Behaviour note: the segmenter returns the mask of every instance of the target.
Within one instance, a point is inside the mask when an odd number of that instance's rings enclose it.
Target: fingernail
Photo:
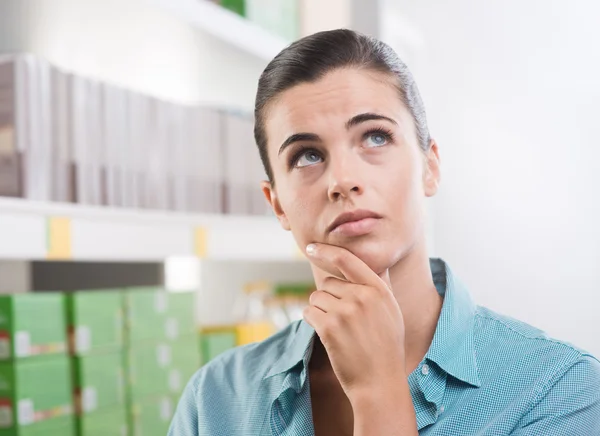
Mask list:
[[[311,256],[315,254],[316,248],[315,244],[309,244],[308,246],[307,244],[306,251],[307,255],[311,255]]]

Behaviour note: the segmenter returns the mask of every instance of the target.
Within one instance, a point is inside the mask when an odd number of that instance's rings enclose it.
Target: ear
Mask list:
[[[272,183],[268,181],[261,182],[261,186],[264,196],[271,206],[283,229],[289,231],[290,227],[289,222],[286,215],[283,210],[279,201],[276,190]]]
[[[424,185],[424,192],[427,197],[432,197],[438,192],[441,177],[440,166],[439,148],[436,141],[432,139],[430,143],[429,149],[425,158]]]

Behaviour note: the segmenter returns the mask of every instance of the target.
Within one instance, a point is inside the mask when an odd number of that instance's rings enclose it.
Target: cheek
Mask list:
[[[308,243],[315,241],[315,223],[318,217],[318,207],[315,200],[315,188],[304,187],[297,189],[288,189],[285,199],[281,201],[281,206],[288,220],[290,227],[292,233],[299,244]]]

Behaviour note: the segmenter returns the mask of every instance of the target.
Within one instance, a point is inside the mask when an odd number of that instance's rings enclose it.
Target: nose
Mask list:
[[[361,177],[361,172],[355,157],[350,155],[338,158],[337,160],[330,159],[329,164],[329,181],[328,196],[331,201],[338,201],[341,199],[347,199],[354,195],[361,195],[364,191],[364,186]]]

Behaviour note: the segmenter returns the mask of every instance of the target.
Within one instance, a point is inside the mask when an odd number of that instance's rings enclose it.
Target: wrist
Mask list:
[[[348,393],[348,397],[351,404],[355,409],[361,409],[380,406],[386,404],[396,404],[408,398],[412,401],[407,377],[402,373],[392,378],[382,378],[371,384],[362,388],[353,389]]]

